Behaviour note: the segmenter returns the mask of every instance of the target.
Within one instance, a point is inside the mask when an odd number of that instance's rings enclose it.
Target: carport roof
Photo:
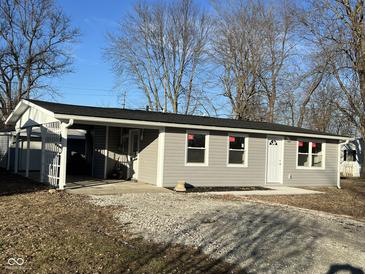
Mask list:
[[[273,132],[282,132],[295,133],[299,135],[309,135],[338,137],[338,139],[349,139],[347,137],[328,133],[274,123],[260,122],[222,118],[218,118],[203,116],[190,115],[167,113],[148,111],[126,109],[98,107],[75,105],[57,103],[35,100],[27,100],[32,103],[53,113],[59,115],[63,115],[89,117],[93,117],[128,120],[153,122],[164,123],[172,126],[177,124],[184,125],[189,129],[189,125],[202,126],[206,126],[222,128],[229,128],[244,129]]]

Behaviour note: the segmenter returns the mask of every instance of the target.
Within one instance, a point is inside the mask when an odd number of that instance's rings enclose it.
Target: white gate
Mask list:
[[[60,159],[62,150],[61,133],[61,122],[51,122],[42,125],[42,144],[43,148],[42,157],[42,181],[48,183],[54,187],[58,187],[60,178]]]

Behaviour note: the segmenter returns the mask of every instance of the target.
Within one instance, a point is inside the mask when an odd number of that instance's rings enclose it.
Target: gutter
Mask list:
[[[125,119],[111,118],[107,118],[88,116],[75,115],[61,114],[55,114],[55,118],[59,120],[67,120],[72,119],[77,120],[78,123],[82,123],[86,124],[91,123],[103,125],[118,125],[122,124],[127,125],[151,127],[162,128],[175,128],[203,130],[224,131],[233,132],[252,133],[270,135],[277,135],[299,137],[304,137],[321,139],[344,140],[350,139],[349,137],[341,136],[326,135],[322,135],[307,133],[290,132],[284,131],[280,131],[257,129],[238,128],[215,126],[196,125],[190,124],[185,124],[162,122],[158,122],[139,120]]]

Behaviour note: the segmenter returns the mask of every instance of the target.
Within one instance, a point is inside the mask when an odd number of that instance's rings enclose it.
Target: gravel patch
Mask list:
[[[157,193],[134,193],[115,196],[92,196],[92,202],[100,206],[122,206],[115,217],[128,230],[149,240],[167,244],[181,244],[198,247],[215,258],[223,259],[228,262],[240,265],[248,272],[257,273],[325,273],[332,269],[338,270],[351,268],[360,269],[365,266],[365,223],[312,211],[274,205],[243,201],[224,201],[197,194]]]

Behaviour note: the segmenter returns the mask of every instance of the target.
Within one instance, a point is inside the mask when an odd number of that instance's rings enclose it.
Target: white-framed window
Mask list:
[[[186,162],[185,160],[186,165],[190,165],[207,166],[208,164],[208,140],[209,142],[208,136],[209,136],[208,132],[196,131],[187,131],[186,136]]]
[[[227,164],[228,166],[247,167],[247,152],[248,136],[239,134],[234,134],[230,133],[227,137],[228,144],[227,147],[228,147]]]
[[[324,151],[325,147],[325,143],[324,143],[320,141],[311,140],[313,141],[305,140],[298,140],[297,143],[297,168],[303,168],[316,169],[314,168],[324,169],[325,165],[325,155]]]

